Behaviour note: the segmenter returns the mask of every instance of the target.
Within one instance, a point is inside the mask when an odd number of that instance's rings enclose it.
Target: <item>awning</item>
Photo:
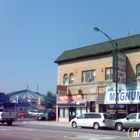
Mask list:
[[[87,105],[87,101],[72,101],[74,102],[69,102],[61,103],[57,103],[58,107],[86,107]]]
[[[97,99],[97,104],[104,104],[105,94],[103,93],[99,93]]]

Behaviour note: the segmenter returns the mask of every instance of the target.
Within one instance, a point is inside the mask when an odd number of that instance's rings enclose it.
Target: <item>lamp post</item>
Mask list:
[[[98,31],[104,34],[108,39],[112,45],[114,49],[113,54],[114,61],[113,59],[114,62],[115,60],[115,65],[113,67],[113,78],[114,76],[113,81],[115,81],[116,85],[115,84],[116,88],[116,120],[118,117],[118,91],[117,93],[118,85],[118,74],[117,76],[118,72],[118,49],[116,41],[115,43],[114,40],[105,33],[98,28],[96,27],[93,29],[96,31]]]

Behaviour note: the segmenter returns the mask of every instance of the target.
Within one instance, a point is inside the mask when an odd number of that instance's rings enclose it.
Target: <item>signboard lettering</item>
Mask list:
[[[133,104],[140,103],[140,86],[128,86],[120,88],[122,89],[120,93],[118,91],[119,95],[118,93],[118,97],[117,99],[119,104],[125,104],[129,103]],[[105,97],[105,104],[115,104],[116,102],[116,91],[114,87],[108,87],[107,90]]]

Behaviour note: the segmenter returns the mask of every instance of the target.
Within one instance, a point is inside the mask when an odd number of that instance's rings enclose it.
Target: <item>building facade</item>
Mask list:
[[[113,49],[112,45],[109,41],[93,45],[75,49],[63,52],[55,61],[58,65],[57,90],[57,108],[56,106],[57,121],[64,122],[69,122],[73,118],[83,113],[88,112],[107,112],[115,118],[116,96],[116,91],[115,87],[116,83],[113,80],[113,53],[112,55]],[[121,61],[118,65],[118,76],[125,78],[126,83],[118,83],[118,90],[117,88],[118,96],[118,117],[121,118],[131,113],[140,111],[140,34],[132,36],[128,37],[114,40],[118,45],[119,53],[124,54],[126,59],[126,63],[123,63],[123,59],[118,57],[118,62]]]

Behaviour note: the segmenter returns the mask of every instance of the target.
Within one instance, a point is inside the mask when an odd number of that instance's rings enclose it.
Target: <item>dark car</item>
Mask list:
[[[41,114],[35,117],[35,119],[39,121],[42,120],[46,120],[50,121],[51,120],[55,120],[56,118],[56,113],[54,112],[47,112],[43,114]]]

